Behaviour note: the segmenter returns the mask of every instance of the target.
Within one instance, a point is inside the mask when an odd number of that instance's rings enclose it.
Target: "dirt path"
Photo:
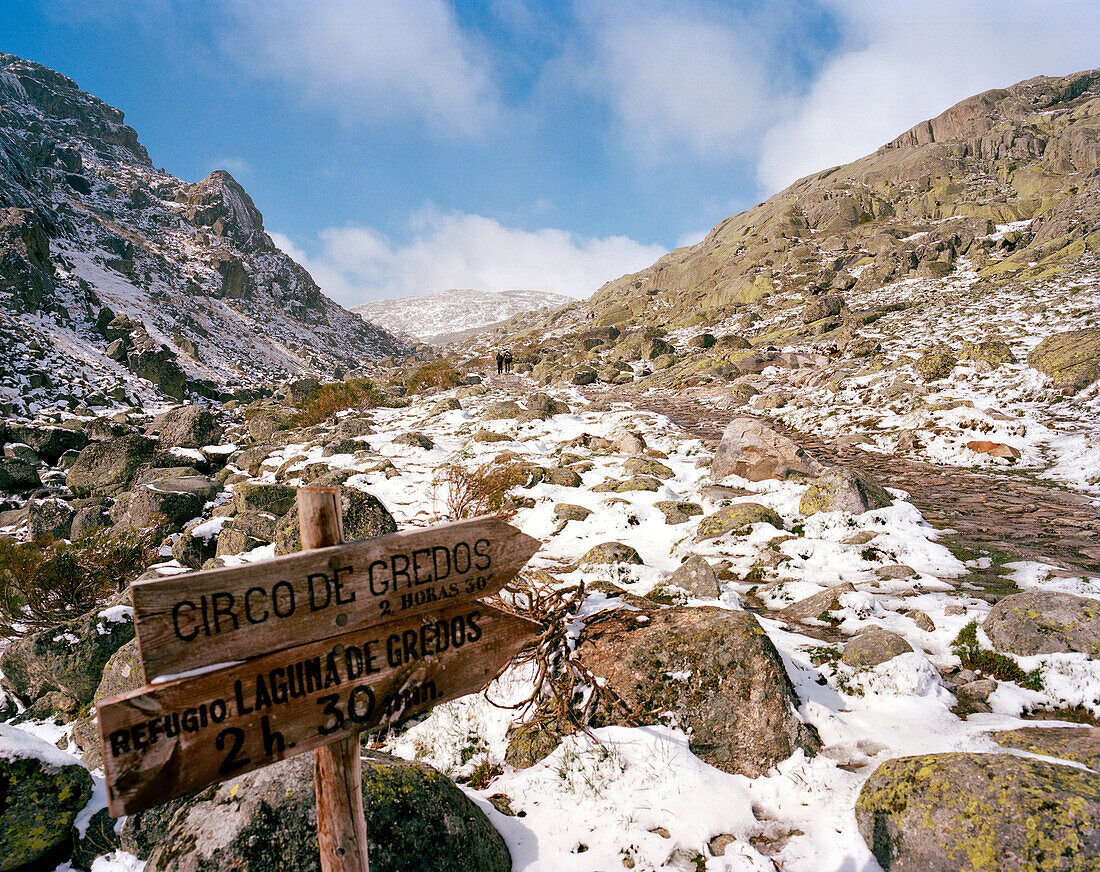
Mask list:
[[[967,577],[966,581],[988,589],[991,594],[1004,587],[996,566],[1015,559],[1035,560],[1062,567],[1069,572],[1100,578],[1100,510],[1084,497],[1014,470],[978,471],[945,467],[863,450],[773,424],[823,462],[866,470],[884,485],[907,491],[926,519],[936,528],[955,531],[943,540],[960,556],[975,557],[988,552],[994,559],[992,570]],[[689,432],[705,439],[718,440],[728,420],[742,413],[738,410],[718,410],[687,395],[645,394],[619,389],[600,393],[605,401],[628,401],[637,408],[662,413]]]

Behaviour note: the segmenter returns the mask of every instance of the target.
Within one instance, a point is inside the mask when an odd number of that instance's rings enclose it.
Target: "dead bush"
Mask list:
[[[0,635],[18,635],[53,626],[84,614],[122,590],[128,582],[139,575],[156,559],[160,533],[153,529],[139,534],[98,531],[74,543],[46,539],[31,543],[20,543],[10,538],[0,537]]]
[[[370,379],[355,379],[325,384],[310,393],[298,407],[299,411],[290,420],[293,427],[306,427],[319,424],[338,412],[350,409],[368,409],[386,405],[386,397]]]
[[[430,390],[447,390],[458,386],[462,381],[462,376],[450,361],[439,360],[422,365],[412,372],[406,385],[407,391],[415,393]]]
[[[529,475],[520,464],[502,464],[490,462],[474,468],[470,468],[457,464],[448,464],[439,468],[433,478],[432,490],[434,500],[444,507],[446,517],[456,520],[490,514],[506,519],[514,515],[517,507],[507,494],[512,488],[526,484],[529,480]]]

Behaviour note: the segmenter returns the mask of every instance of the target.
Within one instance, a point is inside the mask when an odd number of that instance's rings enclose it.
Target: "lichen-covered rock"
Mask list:
[[[504,762],[517,769],[523,769],[531,767],[552,753],[561,742],[563,735],[553,722],[540,721],[521,724],[512,729],[508,735],[508,744],[504,757]]]
[[[131,493],[124,525],[137,529],[145,528],[162,521],[169,530],[176,531],[184,524],[202,514],[205,504],[219,492],[220,486],[210,478],[198,475],[190,475],[155,479],[136,486]]]
[[[347,541],[375,538],[397,532],[397,525],[392,515],[380,501],[370,493],[351,487],[343,487],[340,492],[344,534]],[[275,551],[277,555],[292,553],[299,550],[301,545],[297,510],[296,506],[279,520],[275,530]]]
[[[802,496],[799,506],[800,513],[807,516],[824,511],[840,511],[855,514],[891,505],[894,499],[868,474],[858,470],[833,468],[829,470],[810,486]]]
[[[934,381],[947,377],[958,363],[957,359],[951,352],[944,350],[934,350],[926,353],[919,358],[914,365],[921,378],[926,382]]]
[[[284,515],[294,507],[297,493],[296,488],[285,485],[255,482],[240,482],[233,487],[234,506],[238,512],[256,511],[269,513],[278,516]]]
[[[1037,727],[1025,727],[1013,730],[993,733],[991,739],[1006,748],[1018,749],[1032,753],[1073,761],[1087,766],[1095,771],[1100,771],[1100,728],[1087,726],[1053,728]]]
[[[0,813],[0,871],[18,869],[44,857],[63,845],[70,837],[73,822],[90,798],[93,786],[90,774],[70,757],[44,741],[11,726],[0,724]]]
[[[152,811],[129,816],[123,832],[123,848],[148,859],[147,872],[270,872],[320,872],[312,757],[310,753],[271,765]],[[368,852],[371,872],[509,872],[512,862],[505,843],[480,810],[446,777],[426,765],[374,754],[363,762],[363,792],[369,839]]]
[[[962,345],[959,356],[961,360],[965,360],[987,364],[994,367],[1006,363],[1015,363],[1016,359],[1009,345],[1004,340],[996,339],[990,339],[977,342],[966,342]]]
[[[1058,333],[1046,338],[1028,354],[1027,361],[1029,365],[1053,379],[1055,387],[1072,392],[1078,391],[1100,379],[1100,327],[1091,327]]]
[[[435,447],[431,439],[419,432],[406,432],[400,434],[393,439],[393,444],[402,445],[406,445],[425,450],[429,450]]]
[[[701,556],[695,555],[685,561],[665,579],[665,584],[683,589],[697,598],[706,599],[714,599],[721,595],[721,590],[716,573],[707,560]]]
[[[598,380],[598,375],[596,371],[592,369],[579,369],[572,374],[571,381],[573,385],[582,386],[593,384]]]
[[[884,762],[865,783],[854,808],[860,833],[883,869],[892,872],[957,872],[964,869],[980,872],[1058,872],[1096,869],[1100,863],[1100,778],[1094,773],[1048,762],[1004,754],[945,753],[900,758]]]
[[[529,396],[525,401],[527,411],[535,413],[542,417],[551,417],[555,415],[569,413],[571,409],[567,403],[556,399],[543,392],[538,392]]]
[[[749,532],[755,523],[768,523],[780,530],[784,528],[782,518],[773,510],[757,503],[743,502],[724,507],[700,520],[696,536],[697,541],[717,538],[728,533],[739,535]]]
[[[591,488],[594,493],[623,493],[637,491],[651,492],[655,493],[661,490],[662,485],[660,480],[651,476],[639,475],[629,479],[621,480],[611,479]]]
[[[553,516],[555,520],[564,521],[583,521],[592,514],[591,510],[585,507],[577,505],[560,503],[555,506]]]
[[[66,476],[66,483],[78,497],[101,496],[114,496],[126,490],[142,465],[152,460],[155,450],[155,442],[144,437],[131,434],[90,444],[82,450]]]
[[[827,295],[807,303],[802,312],[802,321],[808,324],[826,318],[839,315],[846,304],[843,297],[831,295]]]
[[[518,403],[512,400],[506,400],[490,403],[482,414],[482,420],[505,420],[518,418],[524,410]]]
[[[133,619],[119,607],[94,610],[85,615],[52,628],[22,637],[9,643],[0,657],[0,669],[3,673],[5,686],[28,704],[52,691],[60,691],[85,704],[90,702],[101,679],[105,665],[113,654],[134,636]]]
[[[681,501],[656,501],[653,506],[664,514],[666,523],[670,525],[676,525],[688,522],[693,517],[703,513],[702,507],[696,503]]]
[[[800,477],[813,478],[824,472],[824,468],[806,452],[791,440],[754,418],[739,417],[733,419],[725,428],[711,465],[711,478],[718,480],[730,475],[735,475],[754,481]]]
[[[596,723],[655,723],[668,711],[691,736],[690,749],[704,761],[724,771],[758,777],[800,748],[812,756],[821,746],[815,731],[800,720],[794,709],[800,704],[777,651],[752,614],[709,607],[652,609],[645,616],[650,620],[639,623],[637,612],[618,612],[586,629],[578,653],[582,661],[637,715],[628,719],[618,707],[602,707]]]
[[[81,451],[88,443],[88,437],[82,430],[65,427],[43,426],[24,424],[10,424],[8,430],[8,441],[26,444],[44,461],[54,465],[66,451],[72,450]]]
[[[209,410],[194,405],[185,405],[169,411],[158,417],[153,425],[158,431],[158,442],[164,448],[177,447],[197,449],[209,445],[217,444],[222,435],[222,428]]]
[[[639,553],[633,547],[617,542],[606,542],[595,546],[587,551],[581,558],[579,562],[581,566],[596,564],[612,564],[625,563],[639,565],[644,563]]]
[[[913,652],[912,647],[902,636],[879,627],[870,627],[850,639],[845,646],[841,659],[849,666],[858,667],[872,667],[906,653]]]
[[[102,671],[102,675],[91,701],[94,706],[105,698],[136,689],[144,684],[144,676],[137,639],[133,638],[120,647],[107,661]],[[78,720],[73,730],[73,738],[83,753],[82,760],[90,768],[99,768],[102,764],[101,744],[97,723],[93,716]]]
[[[549,484],[564,487],[581,487],[583,483],[581,476],[576,470],[566,467],[547,469],[544,477],[544,481]]]
[[[997,650],[1024,656],[1070,652],[1084,652],[1093,657],[1100,656],[1100,601],[1059,592],[1041,591],[1026,591],[1002,598],[990,610],[983,624],[983,628]]]
[[[632,457],[624,463],[624,470],[628,473],[635,476],[649,476],[662,480],[666,480],[674,477],[673,470],[656,459],[647,457]]]

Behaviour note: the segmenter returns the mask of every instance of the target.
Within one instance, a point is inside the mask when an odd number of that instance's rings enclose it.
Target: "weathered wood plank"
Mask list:
[[[430,612],[497,592],[540,547],[539,541],[491,516],[287,555],[264,562],[133,583],[132,592],[136,629],[146,681],[224,663],[243,660],[294,644],[327,638],[399,618]]]
[[[396,621],[284,650],[202,674],[149,686],[100,702],[98,713],[111,814],[116,816],[155,806],[172,798],[379,725],[396,722],[484,687],[534,635],[539,625],[476,602]]]

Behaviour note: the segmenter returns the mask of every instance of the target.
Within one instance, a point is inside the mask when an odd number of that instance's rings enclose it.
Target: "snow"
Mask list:
[[[0,758],[10,761],[21,759],[35,759],[41,761],[47,769],[55,771],[62,767],[76,764],[78,761],[49,742],[22,729],[17,728],[5,723],[0,723]]]

